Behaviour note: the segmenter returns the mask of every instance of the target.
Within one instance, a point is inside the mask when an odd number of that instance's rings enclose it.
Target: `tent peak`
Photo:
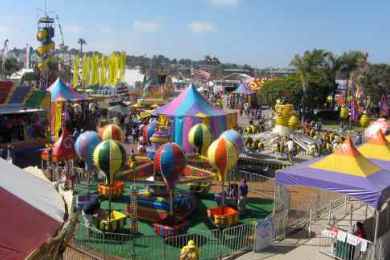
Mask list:
[[[382,130],[379,129],[376,134],[372,136],[368,139],[368,143],[378,145],[389,145],[389,143],[386,139],[382,131]]]
[[[352,141],[350,137],[345,140],[345,142],[337,148],[335,152],[327,156],[322,159],[311,164],[310,167],[316,169],[340,173],[360,177],[367,177],[381,170],[380,167],[373,163],[365,157],[357,150]]]
[[[338,147],[334,153],[340,155],[356,157],[361,156],[360,152],[358,151],[354,145],[352,140],[351,137],[347,137],[345,141]]]

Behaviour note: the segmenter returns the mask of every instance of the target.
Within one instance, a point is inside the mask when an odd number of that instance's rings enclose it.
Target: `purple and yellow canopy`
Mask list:
[[[46,90],[50,92],[51,96],[51,100],[52,102],[61,101],[79,101],[84,100],[87,98],[82,95],[72,88],[68,86],[59,78],[57,78],[57,80]]]
[[[276,179],[277,183],[284,185],[306,186],[342,193],[360,200],[375,208],[380,208],[383,203],[390,197],[390,171],[385,170],[373,162],[364,157],[354,146],[351,139],[347,139],[333,154],[322,158],[305,162],[292,167],[277,171]]]
[[[381,130],[379,130],[376,134],[371,136],[367,141],[367,142],[362,145],[358,147],[359,152],[364,156],[368,158],[382,168],[386,170],[390,170],[390,145],[386,138]]]

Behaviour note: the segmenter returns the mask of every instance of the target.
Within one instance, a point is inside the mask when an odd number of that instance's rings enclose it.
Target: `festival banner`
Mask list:
[[[51,123],[50,121],[51,134],[55,142],[56,141],[57,141],[59,137],[58,134],[62,124],[62,106],[63,108],[62,102],[56,102],[51,104]]]

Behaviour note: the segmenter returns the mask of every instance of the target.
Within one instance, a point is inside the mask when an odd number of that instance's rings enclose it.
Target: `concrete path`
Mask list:
[[[250,252],[235,259],[242,260],[321,260],[334,259],[320,252],[321,244],[325,241],[320,238],[321,231],[328,227],[328,218],[324,217],[311,226],[313,238],[305,238],[307,235],[307,231],[303,231],[294,235],[280,242],[276,242],[271,246],[258,253]],[[352,203],[353,216],[352,221],[353,225],[358,221],[365,220],[367,211],[367,217],[373,216],[374,212],[370,207],[366,212],[366,207],[360,203],[355,201],[347,204],[347,207],[343,206],[334,210],[335,219],[337,226],[346,230],[350,229],[351,216],[350,212]]]

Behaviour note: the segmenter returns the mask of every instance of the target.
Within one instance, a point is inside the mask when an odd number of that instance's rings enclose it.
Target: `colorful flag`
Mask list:
[[[58,137],[59,131],[62,125],[62,109],[63,105],[62,102],[56,102],[51,104],[51,128],[51,134],[55,142],[56,141],[57,141],[59,137],[59,135]]]
[[[380,104],[380,112],[381,116],[387,117],[389,114],[389,109],[388,100],[386,95],[382,95],[381,100],[379,106]]]
[[[358,120],[359,116],[359,112],[357,102],[355,98],[353,97],[351,101],[351,120],[355,122]]]

